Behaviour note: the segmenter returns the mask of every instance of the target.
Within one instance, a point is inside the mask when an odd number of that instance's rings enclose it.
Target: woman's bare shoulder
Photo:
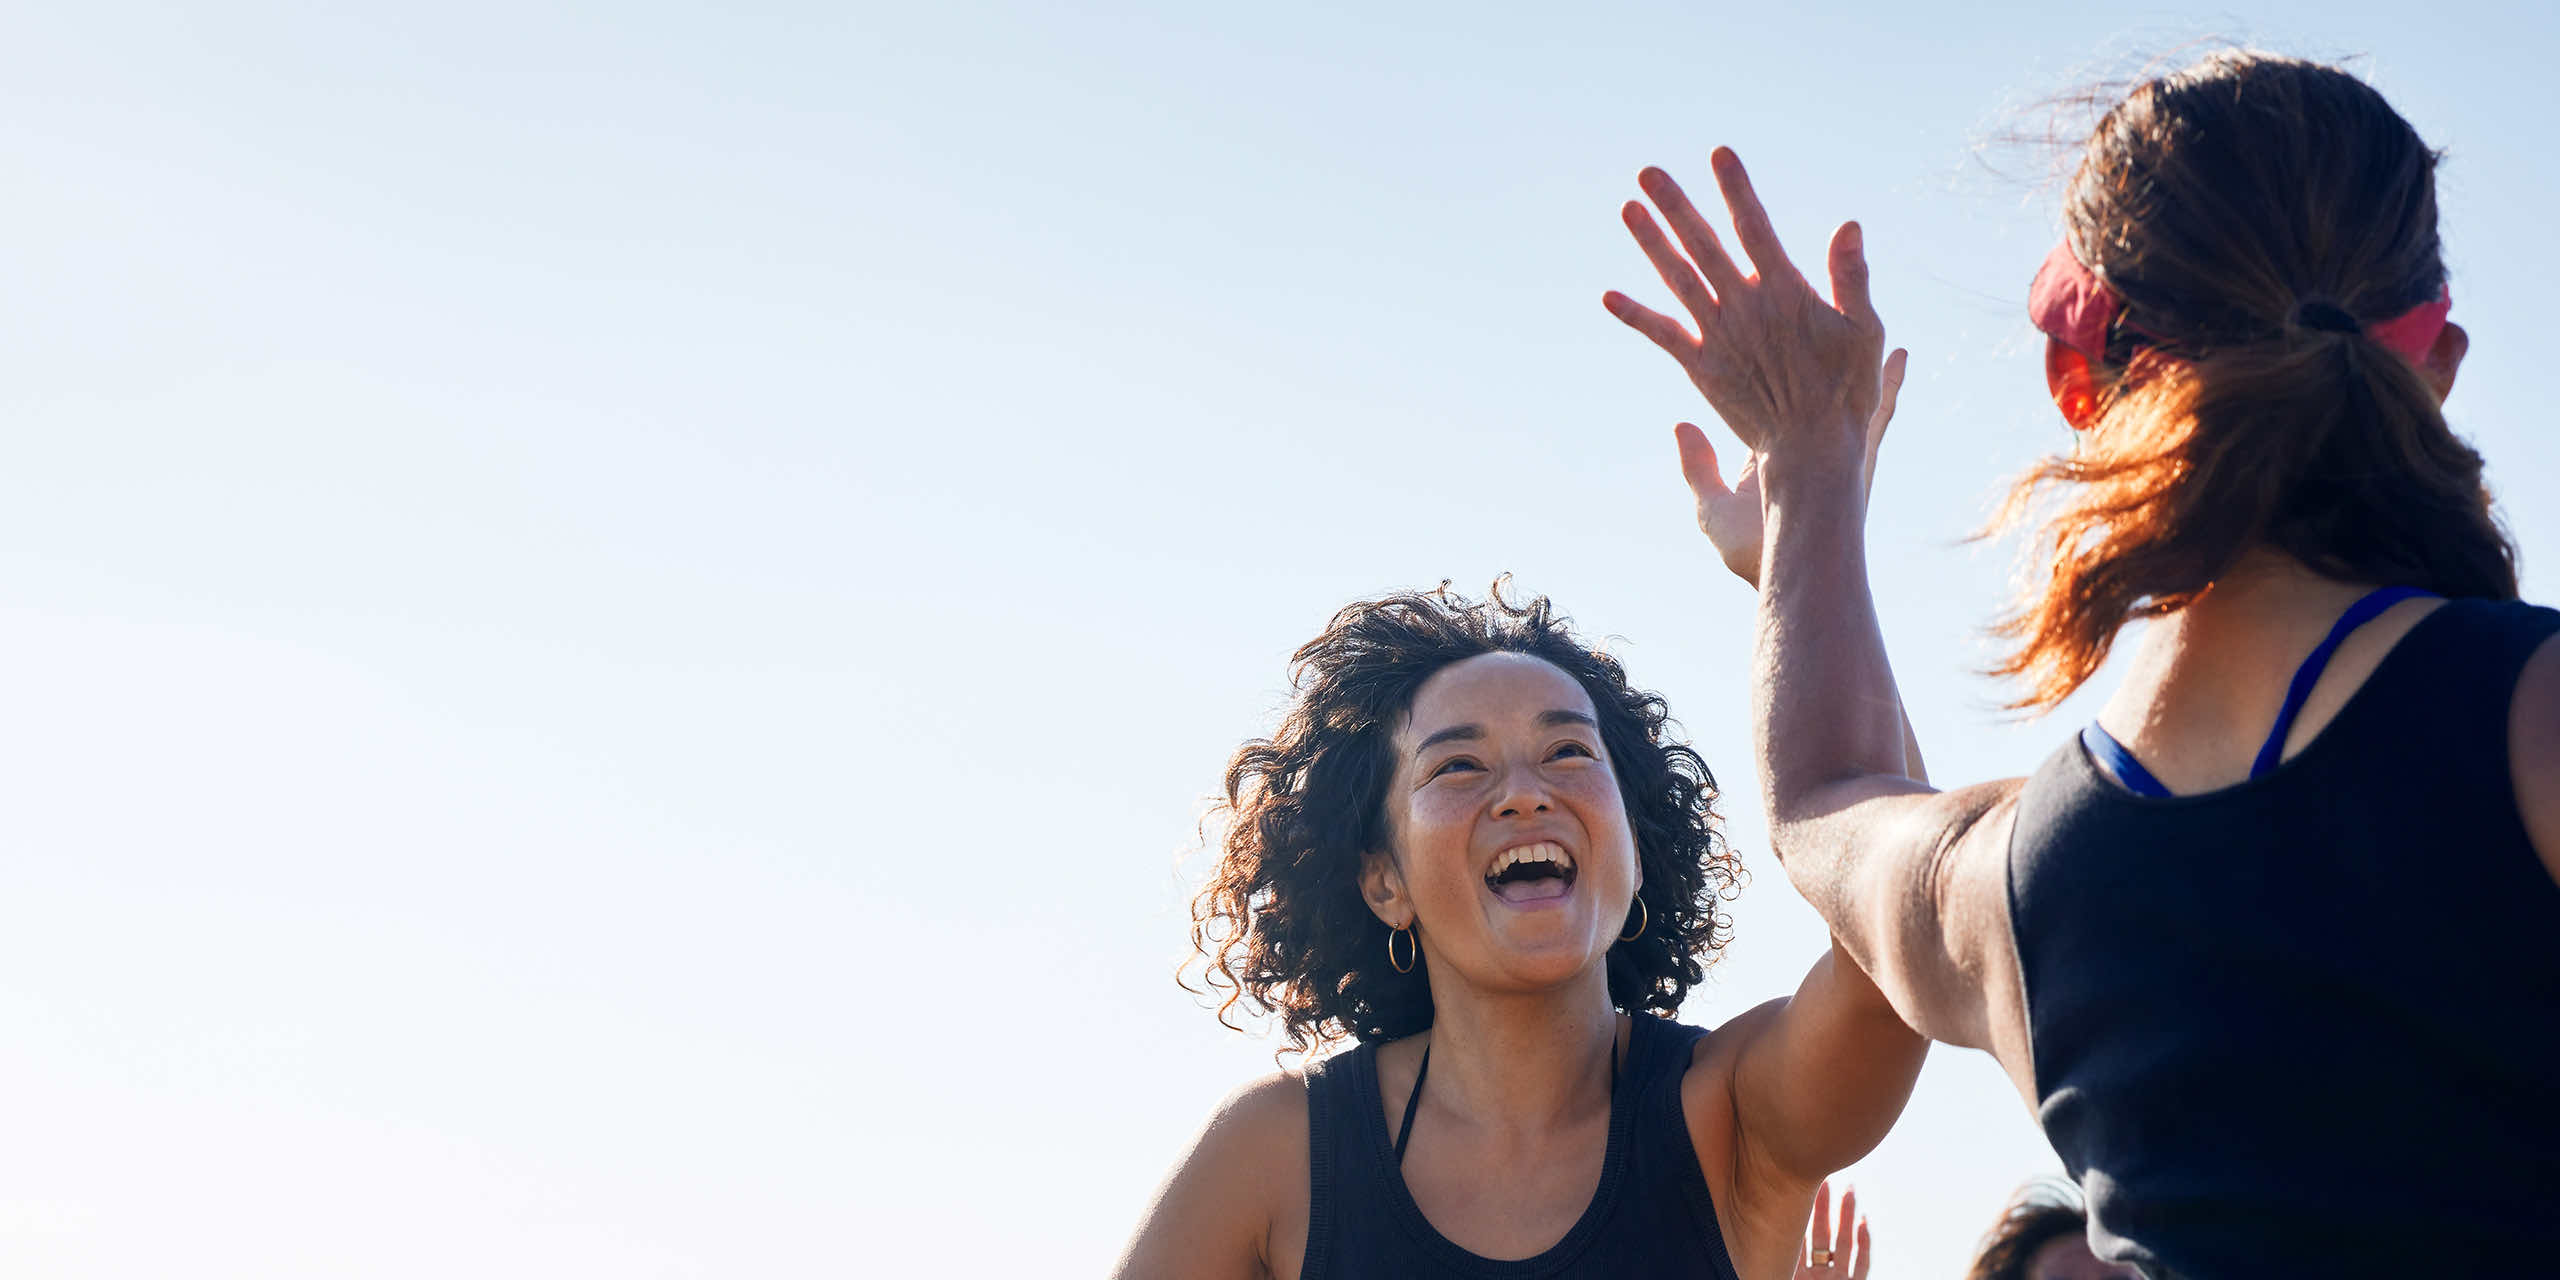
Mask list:
[[[2510,710],[2510,767],[2519,815],[2538,854],[2554,880],[2560,882],[2560,634],[2546,639],[2528,660],[2517,681]]]
[[[1308,1212],[1310,1166],[1306,1085],[1300,1074],[1281,1070],[1254,1080],[1231,1092],[1215,1107],[1150,1204],[1113,1274],[1125,1278],[1169,1276],[1295,1277],[1303,1255]]]
[[[1267,1171],[1274,1161],[1294,1161],[1302,1192],[1309,1151],[1309,1109],[1306,1080],[1301,1072],[1282,1070],[1254,1079],[1232,1091],[1215,1108],[1203,1128],[1201,1142],[1214,1145],[1219,1152],[1255,1162]]]

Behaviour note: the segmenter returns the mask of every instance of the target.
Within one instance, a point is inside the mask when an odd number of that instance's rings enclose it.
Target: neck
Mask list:
[[[2324,577],[2282,552],[2259,548],[2246,552],[2191,605],[2146,627],[2125,679],[2100,716],[2112,734],[2149,736],[2170,721],[2256,740],[2300,660],[2351,603],[2374,586]]]
[[[1434,1022],[1429,1034],[1429,1100],[1424,1105],[1450,1108],[1473,1123],[1501,1129],[1543,1129],[1607,1107],[1620,1040],[1620,1021],[1608,998],[1605,965],[1594,965],[1591,971],[1561,989],[1532,993],[1493,993],[1443,990],[1443,982],[1433,981]]]

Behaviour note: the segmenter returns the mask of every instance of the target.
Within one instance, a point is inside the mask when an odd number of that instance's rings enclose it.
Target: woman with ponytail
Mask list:
[[[1666,174],[1643,176],[1672,233],[1631,203],[1627,223],[1696,322],[1696,331],[1612,293],[1610,310],[1672,353],[1753,454],[1761,521],[1705,522],[1761,540],[1756,718],[1774,845],[1789,875],[1912,1028],[1996,1056],[2086,1192],[2095,1252],[2158,1276],[2454,1274],[2548,1256],[2560,1239],[2560,1087],[2560,613],[2518,603],[2514,551],[2492,513],[2479,459],[2441,415],[2468,341],[2448,315],[2430,149],[2373,89],[2335,67],[2253,54],[2224,54],[2137,88],[2095,127],[2066,198],[2066,233],[2030,294],[2054,401],[2079,441],[2023,479],[2004,518],[2034,519],[2046,570],[1996,628],[2023,708],[2050,709],[2091,678],[2128,622],[2149,619],[2123,685],[2034,775],[1938,792],[1899,775],[1902,728],[1865,575],[1862,434],[1885,344],[1854,223],[1833,237],[1826,303],[1788,261],[1736,157],[1719,150],[1714,166],[1750,275]],[[1732,508],[1702,435],[1681,431],[1682,460],[1705,510]]]

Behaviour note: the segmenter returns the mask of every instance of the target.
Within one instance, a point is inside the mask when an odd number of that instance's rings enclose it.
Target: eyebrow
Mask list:
[[[1447,741],[1480,739],[1483,735],[1482,728],[1472,724],[1463,724],[1442,729],[1430,735],[1417,744],[1414,750],[1417,756],[1435,746]]]
[[[1417,756],[1436,745],[1452,740],[1478,740],[1485,735],[1480,725],[1462,724],[1442,729],[1424,738],[1414,749]],[[1594,717],[1572,710],[1557,709],[1544,712],[1538,718],[1538,724],[1544,728],[1569,724],[1585,726],[1597,730],[1598,726]]]

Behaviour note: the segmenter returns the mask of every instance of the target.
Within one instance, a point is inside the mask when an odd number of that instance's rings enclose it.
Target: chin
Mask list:
[[[1569,947],[1560,943],[1555,945],[1501,948],[1501,969],[1509,981],[1527,989],[1545,990],[1568,986],[1595,972],[1605,973],[1606,947],[1595,952],[1585,947]]]

